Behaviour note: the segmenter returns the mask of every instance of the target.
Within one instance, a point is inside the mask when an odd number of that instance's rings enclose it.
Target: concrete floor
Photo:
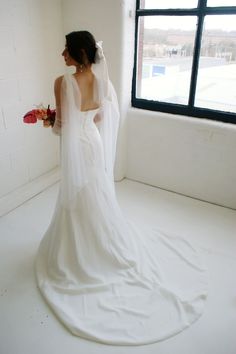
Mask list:
[[[209,294],[205,311],[202,317],[189,328],[177,335],[167,340],[148,345],[138,346],[114,346],[101,344],[83,339],[72,335],[56,318],[39,293],[35,281],[33,264],[38,245],[49,223],[53,210],[58,189],[57,183],[0,219],[0,354],[99,354],[198,354],[236,354],[236,283],[235,279],[236,261],[236,211],[186,197],[132,181],[126,179],[116,184],[117,196],[121,206],[127,216],[139,224],[147,224],[185,237],[198,243],[204,255],[209,272]]]

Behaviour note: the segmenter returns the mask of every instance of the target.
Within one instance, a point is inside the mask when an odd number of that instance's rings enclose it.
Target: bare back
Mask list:
[[[99,104],[95,92],[96,94],[96,80],[94,74],[91,72],[87,72],[82,75],[78,75],[74,74],[73,75],[77,82],[80,90],[81,96],[81,111],[86,111],[95,109],[99,107]]]

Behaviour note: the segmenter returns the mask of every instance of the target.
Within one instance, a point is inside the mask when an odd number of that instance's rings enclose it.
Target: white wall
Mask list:
[[[16,0],[8,1],[0,0],[0,122],[0,197],[1,197],[26,184],[50,170],[58,164],[58,139],[52,135],[50,129],[46,129],[40,125],[27,125],[22,122],[23,114],[34,108],[35,104],[43,103],[45,105],[50,104],[54,107],[53,86],[54,79],[63,71],[63,61],[60,54],[63,47],[61,1],[57,0]]]
[[[132,108],[127,115],[128,125],[128,144],[127,177],[148,184],[196,198],[236,209],[236,161],[235,157],[236,145],[236,127],[235,125],[218,122],[155,112],[151,112]]]

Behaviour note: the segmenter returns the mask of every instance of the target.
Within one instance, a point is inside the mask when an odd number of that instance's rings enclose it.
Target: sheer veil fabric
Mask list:
[[[119,122],[119,113],[116,95],[108,76],[106,62],[99,42],[99,50],[97,60],[92,69],[96,79],[95,92],[100,107],[86,112],[81,111],[81,99],[79,87],[73,75],[65,74],[62,81],[61,98],[62,105],[61,114],[62,129],[58,132],[61,136],[61,181],[55,209],[51,222],[39,246],[36,258],[35,269],[38,286],[43,296],[58,318],[73,334],[84,338],[108,344],[119,345],[137,345],[151,343],[171,337],[189,326],[200,317],[203,312],[207,294],[207,274],[198,249],[182,238],[169,235],[162,231],[146,227],[137,227],[125,217],[117,202],[114,186],[113,171],[116,144]],[[100,118],[99,123],[95,124],[94,120],[96,116]]]
[[[61,179],[63,185],[61,191],[62,204],[72,209],[75,205],[78,192],[82,189],[89,180],[89,176],[85,160],[86,156],[83,151],[83,142],[78,137],[78,132],[81,121],[77,118],[81,112],[81,97],[79,88],[75,79],[71,74],[66,74],[63,79],[61,93],[61,111],[62,129],[61,133],[62,151],[61,157],[62,171]],[[119,114],[117,98],[112,84],[109,79],[106,62],[101,46],[102,42],[97,43],[98,51],[97,49],[96,63],[92,65],[92,71],[95,77],[94,96],[95,100],[99,102],[99,122],[98,127],[103,145],[103,153],[106,172],[110,177],[114,181],[113,170],[115,158],[116,145],[119,123]]]

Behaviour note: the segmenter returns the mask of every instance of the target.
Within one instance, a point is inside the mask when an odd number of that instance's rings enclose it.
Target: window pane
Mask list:
[[[196,94],[195,106],[219,110],[223,111],[236,112],[236,15],[219,15],[217,16],[206,16],[204,26],[199,66],[199,70]]]
[[[195,16],[147,16],[139,18],[139,28],[138,43],[137,60],[136,97],[141,98],[171,103],[188,104],[190,82],[196,23],[197,20]]]
[[[215,6],[236,6],[236,1],[234,0],[208,0],[207,3],[207,4],[210,8],[211,5],[212,7]]]
[[[159,9],[178,8],[193,8],[197,7],[198,1],[199,0],[140,0],[140,8],[147,9]]]

